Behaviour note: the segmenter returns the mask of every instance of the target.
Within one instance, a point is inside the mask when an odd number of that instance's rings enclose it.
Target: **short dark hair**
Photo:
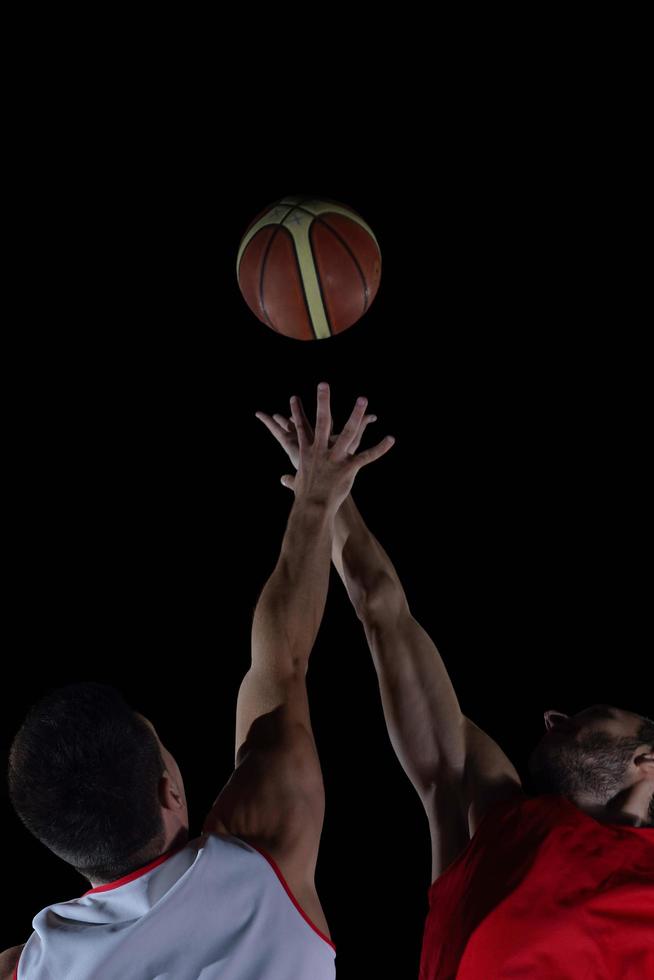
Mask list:
[[[165,768],[156,737],[144,720],[129,706],[120,692],[109,685],[92,682],[82,682],[53,689],[31,707],[10,748],[8,773],[9,797],[21,821],[36,838],[86,878],[104,883],[118,879],[154,859],[163,851],[165,834],[158,797],[158,784]]]

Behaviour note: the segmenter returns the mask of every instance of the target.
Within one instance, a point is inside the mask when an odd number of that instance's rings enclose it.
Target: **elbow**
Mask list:
[[[403,614],[408,613],[408,606],[405,594],[397,578],[385,572],[381,572],[366,583],[365,587],[361,587],[354,602],[354,607],[358,618],[366,627],[373,628],[379,624],[398,619]]]

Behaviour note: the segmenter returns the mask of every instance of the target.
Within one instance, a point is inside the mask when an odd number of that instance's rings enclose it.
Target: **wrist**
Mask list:
[[[352,516],[352,514],[356,512],[356,509],[351,492],[350,492],[340,505],[337,511],[337,515],[339,519],[347,519]]]
[[[330,498],[313,494],[305,496],[296,496],[292,511],[298,519],[319,525],[326,524],[333,524],[336,513],[338,508]]]

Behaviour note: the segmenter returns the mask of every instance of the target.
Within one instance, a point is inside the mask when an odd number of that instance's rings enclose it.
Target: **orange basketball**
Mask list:
[[[374,233],[357,212],[337,202],[303,196],[289,196],[271,205],[256,217],[245,232],[238,251],[237,272],[239,287],[249,307],[261,321],[279,333],[301,340],[325,339],[348,328],[358,321],[370,307],[378,290],[381,274],[381,254]]]

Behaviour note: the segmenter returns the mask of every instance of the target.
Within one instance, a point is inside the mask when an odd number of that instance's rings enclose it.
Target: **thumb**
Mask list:
[[[281,477],[281,483],[286,487],[292,490],[294,489],[295,477],[291,475],[285,475]]]

